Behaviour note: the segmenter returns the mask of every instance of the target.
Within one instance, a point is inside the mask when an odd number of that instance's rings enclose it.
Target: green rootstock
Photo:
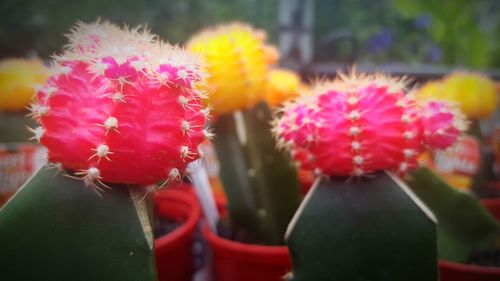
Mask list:
[[[292,281],[325,281],[329,280],[372,281],[433,281],[437,280],[436,233],[435,223],[432,218],[432,213],[420,206],[401,181],[385,172],[379,172],[372,178],[343,178],[319,179],[304,200],[291,223],[287,235],[287,241],[293,263]]]
[[[412,172],[410,177],[409,184],[412,189],[419,197],[433,212],[436,216],[438,221],[437,229],[438,243],[438,254],[440,259],[458,262],[465,262],[472,252],[483,250],[490,249],[500,242],[500,226],[487,210],[482,206],[476,198],[469,194],[457,190],[450,186],[427,168],[421,168]]]
[[[214,141],[221,167],[220,175],[228,200],[228,204],[231,220],[237,231],[242,229],[267,244],[279,245],[284,243],[283,239],[286,228],[300,202],[298,177],[295,169],[288,158],[281,152],[276,150],[275,140],[270,131],[271,112],[264,102],[255,107],[245,111],[238,115],[227,115],[219,117],[214,125],[216,137]]]
[[[82,181],[66,177],[55,169],[42,168],[33,178],[28,181],[0,211],[0,279],[7,281],[14,280],[18,281],[45,280],[57,281],[77,280],[87,281],[91,280],[152,281],[157,280],[151,228],[149,224],[146,201],[131,194],[136,192],[133,187],[121,186],[113,186],[103,192],[101,197]]]

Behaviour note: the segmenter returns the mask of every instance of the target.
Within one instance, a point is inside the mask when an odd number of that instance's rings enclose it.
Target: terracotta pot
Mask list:
[[[192,253],[193,235],[195,231],[201,215],[201,210],[198,202],[192,194],[174,189],[168,189],[158,193],[155,197],[157,215],[167,217],[181,223],[181,226],[166,235],[155,239],[155,248],[158,276],[160,281],[186,281],[191,280],[193,272],[193,257]]]
[[[232,281],[236,280],[241,281],[283,281],[283,276],[291,270],[291,260],[286,246],[266,246],[245,244],[225,239],[220,237],[213,232],[206,224],[203,229],[203,233],[212,248],[213,256],[213,267],[214,281]]]
[[[496,267],[489,267],[473,265],[456,263],[447,261],[439,261],[440,281],[500,281],[500,268]]]

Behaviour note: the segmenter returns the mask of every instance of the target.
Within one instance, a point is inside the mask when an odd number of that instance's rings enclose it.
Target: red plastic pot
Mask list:
[[[225,239],[218,236],[207,226],[204,226],[203,232],[212,249],[213,255],[213,267],[214,281],[232,281],[236,280],[241,281],[282,281],[285,274],[291,270],[291,259],[286,246],[266,246],[245,244]]]
[[[492,198],[490,199],[481,199],[481,203],[485,208],[489,210],[492,215],[499,221],[500,221],[500,198]]]
[[[193,272],[192,256],[193,234],[201,217],[201,209],[195,197],[189,193],[173,189],[169,189],[160,192],[155,196],[155,200],[157,215],[167,217],[181,223],[181,226],[166,235],[160,237],[155,240],[155,250],[158,275],[160,281],[186,281],[191,280]]]
[[[447,261],[439,261],[440,281],[500,281],[500,268],[494,267],[489,267],[473,265],[456,263]]]

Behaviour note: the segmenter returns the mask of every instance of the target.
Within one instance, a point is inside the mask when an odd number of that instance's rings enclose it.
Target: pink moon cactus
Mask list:
[[[68,36],[69,42],[62,54],[55,57],[52,69],[53,73],[45,85],[41,87],[32,106],[32,116],[38,120],[42,127],[34,129],[35,136],[48,150],[48,161],[61,164],[63,168],[73,171],[94,187],[96,182],[123,183],[141,185],[150,185],[165,179],[166,181],[179,180],[188,163],[199,158],[198,145],[211,134],[205,130],[208,110],[201,105],[204,94],[199,86],[205,80],[197,58],[180,49],[161,42],[157,37],[141,29],[122,29],[109,23],[77,24]]]
[[[319,83],[310,93],[284,105],[274,124],[274,131],[278,141],[278,145],[290,151],[293,157],[303,168],[314,170],[318,173],[337,176],[360,176],[381,170],[391,170],[404,173],[417,166],[417,157],[425,148],[434,149],[443,149],[453,144],[465,126],[462,115],[448,104],[434,101],[423,105],[417,104],[411,95],[406,95],[404,81],[378,75],[370,76],[362,76],[353,74],[349,76],[344,75],[333,81]]]

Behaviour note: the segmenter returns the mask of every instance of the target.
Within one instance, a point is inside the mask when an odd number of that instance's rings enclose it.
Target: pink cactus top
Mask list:
[[[179,180],[188,163],[199,158],[198,146],[210,133],[204,130],[209,111],[200,103],[204,93],[197,88],[204,80],[197,58],[175,47],[165,44],[146,31],[138,29],[121,29],[108,23],[78,24],[68,37],[70,42],[61,56],[56,57],[52,68],[53,74],[45,85],[39,89],[35,102],[32,106],[32,114],[42,126],[33,130],[37,139],[48,148],[48,161],[56,163],[80,176],[89,184],[106,182],[145,185],[153,184],[164,179],[168,181]]]
[[[416,158],[424,148],[443,149],[453,144],[465,126],[462,115],[445,103],[433,102],[418,106],[411,95],[406,95],[403,81],[381,76],[353,76],[342,75],[335,81],[319,83],[312,91],[289,103],[285,104],[274,123],[274,131],[277,137],[278,145],[289,150],[292,156],[303,168],[313,169],[320,174],[342,176],[359,176],[380,170],[393,170],[404,173],[417,165]]]

